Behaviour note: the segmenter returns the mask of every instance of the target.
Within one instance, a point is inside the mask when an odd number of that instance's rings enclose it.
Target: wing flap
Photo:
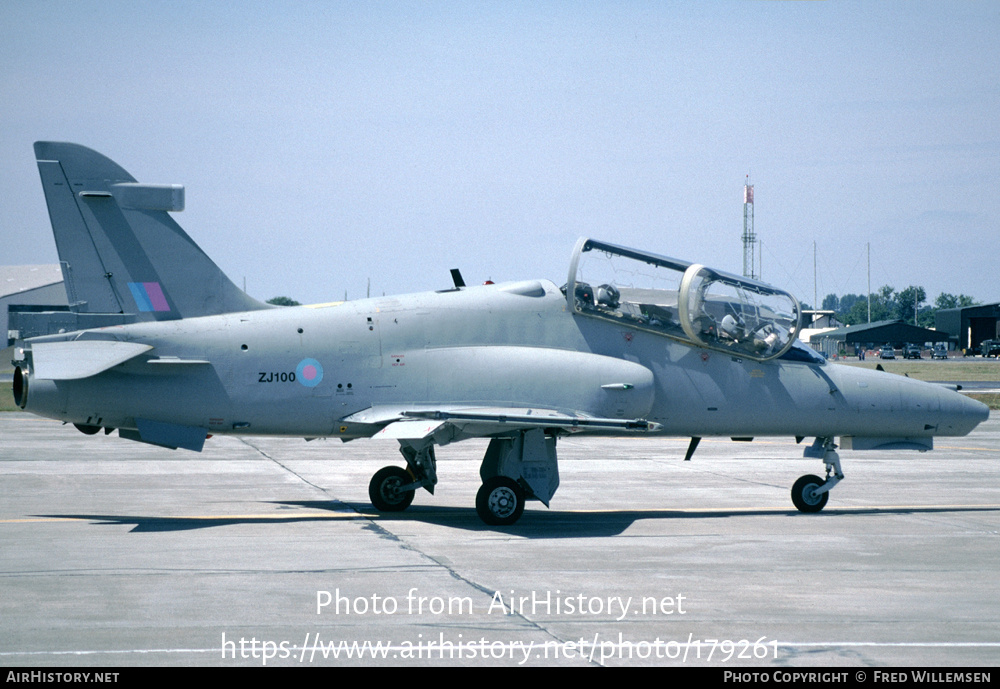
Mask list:
[[[507,428],[546,428],[555,427],[573,430],[610,431],[654,431],[661,425],[641,419],[614,419],[561,413],[551,410],[499,408],[501,409],[485,409],[418,411],[403,411],[404,418],[420,418],[446,421],[457,426],[468,424],[484,424],[495,426],[500,430]]]
[[[153,349],[151,345],[129,342],[94,340],[79,340],[75,341],[32,343],[31,348],[34,378],[52,380],[71,380],[91,377]]]
[[[652,432],[661,428],[659,424],[640,419],[620,419],[600,418],[582,414],[572,414],[549,409],[500,407],[463,407],[436,409],[409,409],[401,407],[373,407],[348,416],[342,420],[385,426],[372,437],[414,440],[425,439],[435,435],[435,440],[442,443],[469,437],[485,437],[532,428],[559,429],[572,432],[611,433]]]

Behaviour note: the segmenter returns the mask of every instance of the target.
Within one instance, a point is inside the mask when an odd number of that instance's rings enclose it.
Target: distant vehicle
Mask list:
[[[906,344],[903,349],[903,359],[921,359],[922,349],[918,345],[912,344]]]
[[[895,352],[894,348],[890,345],[886,345],[881,348],[880,353],[880,359],[895,359]]]
[[[1000,356],[1000,340],[984,340],[981,345],[981,353],[983,357],[996,357]]]
[[[937,344],[932,351],[932,359],[948,359],[948,350],[947,345],[943,344]]]

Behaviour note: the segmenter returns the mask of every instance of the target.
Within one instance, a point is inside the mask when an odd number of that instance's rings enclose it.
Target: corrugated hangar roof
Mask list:
[[[0,266],[0,298],[62,282],[63,278],[59,264],[51,265],[36,265]]]

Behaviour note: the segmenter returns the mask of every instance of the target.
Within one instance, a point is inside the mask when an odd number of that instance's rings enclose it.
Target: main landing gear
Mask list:
[[[369,484],[369,497],[375,509],[381,512],[397,512],[405,510],[412,502],[417,488],[426,488],[432,495],[437,481],[436,472],[436,461],[432,444],[415,445],[407,441],[401,441],[400,451],[407,461],[407,468],[388,466],[375,473]]]
[[[476,510],[481,520],[488,525],[495,526],[506,526],[515,523],[523,513],[525,500],[525,491],[518,482],[508,476],[494,476],[484,482],[477,493],[476,500]]]
[[[375,509],[381,512],[392,512],[403,511],[411,504],[416,491],[410,486],[414,483],[414,477],[408,469],[392,466],[388,466],[376,472],[369,484],[369,497]]]
[[[792,502],[799,511],[807,513],[813,513],[821,511],[827,503],[829,498],[829,491],[844,478],[836,448],[832,438],[816,438],[813,444],[804,450],[804,456],[822,459],[826,467],[826,479],[813,475],[806,475],[799,478],[794,484],[791,490]]]
[[[479,471],[483,482],[476,496],[476,511],[482,521],[489,526],[508,526],[517,522],[523,513],[526,500],[539,500],[547,506],[559,483],[555,449],[556,439],[539,429],[518,432],[509,437],[493,438],[486,451]],[[432,493],[437,480],[433,444],[422,441],[418,444],[402,439],[400,450],[407,462],[407,468],[389,466],[377,471],[369,483],[369,497],[374,508],[381,512],[396,512],[405,510],[411,504],[417,489],[424,488]]]

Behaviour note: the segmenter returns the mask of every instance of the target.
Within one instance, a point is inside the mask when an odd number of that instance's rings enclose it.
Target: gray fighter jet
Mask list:
[[[989,415],[987,407],[951,389],[881,372],[829,364],[798,340],[801,307],[791,294],[766,284],[675,259],[590,239],[578,240],[564,286],[540,279],[469,287],[454,270],[452,287],[432,292],[299,307],[272,308],[243,294],[168,215],[183,208],[182,186],[140,184],[112,160],[79,145],[45,142],[34,145],[72,309],[79,315],[112,316],[121,324],[30,338],[16,342],[13,393],[22,410],[71,423],[85,433],[118,431],[120,438],[199,452],[210,435],[230,434],[395,439],[406,463],[377,471],[368,488],[373,506],[380,511],[405,510],[420,487],[432,493],[437,479],[434,447],[474,437],[491,438],[480,468],[483,483],[476,498],[477,513],[488,525],[514,524],[531,498],[548,505],[558,486],[557,440],[571,434],[691,437],[686,459],[690,459],[701,437],[815,437],[804,453],[825,463],[826,476],[804,475],[792,487],[792,502],[803,512],[821,511],[842,475],[839,448],[931,450],[934,436],[966,435]]]

